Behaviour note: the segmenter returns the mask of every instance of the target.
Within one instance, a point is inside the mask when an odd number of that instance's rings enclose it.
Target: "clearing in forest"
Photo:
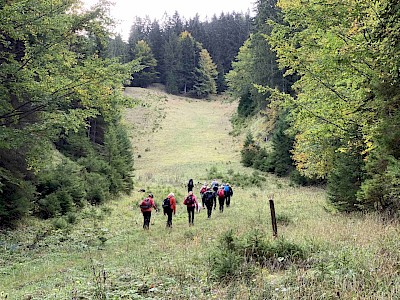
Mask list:
[[[310,299],[335,298],[339,290],[343,299],[361,299],[394,298],[399,281],[396,265],[398,266],[398,224],[386,224],[375,216],[342,215],[329,212],[326,206],[325,191],[321,188],[292,186],[288,180],[244,168],[240,163],[241,139],[230,134],[232,129],[230,119],[235,112],[237,103],[220,96],[210,100],[197,100],[168,95],[157,87],[148,89],[126,88],[126,94],[138,100],[140,105],[126,111],[125,119],[131,136],[135,158],[135,188],[131,195],[120,197],[101,206],[84,208],[75,222],[61,229],[55,221],[31,221],[9,234],[0,235],[0,299]],[[194,190],[197,197],[201,183],[222,178],[231,178],[234,191],[231,206],[222,213],[215,209],[210,220],[204,210],[196,214],[193,227],[188,226],[186,209],[183,204],[188,179],[192,177],[197,184]],[[152,223],[148,232],[142,229],[143,219],[137,204],[151,191],[159,205],[169,192],[175,192],[178,206],[172,229],[166,229],[166,218],[161,212],[152,214]],[[279,238],[276,243],[283,250],[295,253],[298,246],[306,252],[304,260],[285,271],[284,266],[290,266],[285,255],[265,259],[272,235],[268,198],[274,194]]]

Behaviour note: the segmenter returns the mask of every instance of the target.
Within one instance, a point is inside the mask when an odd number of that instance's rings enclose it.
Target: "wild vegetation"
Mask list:
[[[143,101],[143,105],[127,111],[124,119],[135,147],[136,182],[135,189],[130,196],[122,196],[101,206],[86,205],[79,214],[42,221],[24,221],[18,229],[1,235],[0,288],[1,297],[9,299],[189,299],[195,297],[201,299],[278,299],[309,298],[322,299],[340,297],[344,299],[396,298],[399,293],[399,223],[386,221],[377,215],[357,214],[343,215],[332,212],[322,188],[293,186],[289,181],[261,172],[255,173],[239,164],[242,140],[229,134],[232,129],[229,119],[237,105],[221,97],[214,101],[191,100],[166,94],[158,89],[128,88],[127,94]],[[231,207],[221,214],[214,211],[211,220],[207,220],[204,210],[195,216],[195,226],[188,228],[186,210],[182,204],[188,177],[193,177],[196,183],[216,178],[227,178],[233,180],[234,194]],[[178,211],[171,230],[166,229],[166,217],[153,212],[151,229],[144,232],[138,203],[146,195],[138,189],[143,189],[154,194],[158,205],[169,192],[174,192],[178,201]],[[272,237],[269,206],[268,202],[270,195],[274,197],[278,223],[278,240]]]
[[[399,128],[399,4],[393,0],[330,1],[260,0],[255,2],[256,16],[226,13],[201,23],[198,18],[183,20],[177,12],[163,23],[137,18],[127,43],[109,31],[113,22],[107,15],[108,2],[101,2],[88,11],[82,10],[79,0],[26,1],[0,1],[0,169],[0,299],[191,299],[294,299],[397,299],[400,294],[399,209],[400,205]],[[215,178],[234,186],[233,205],[223,213],[214,212],[209,221],[203,212],[196,215],[194,227],[188,227],[184,206],[185,184],[189,178],[195,179],[197,190],[203,182]],[[143,231],[138,203],[145,195],[142,190],[155,194],[158,206],[168,193],[174,192],[178,200],[178,212],[172,230],[167,230],[162,213],[154,214],[150,231]],[[278,224],[278,238],[271,237],[268,201],[274,197]]]

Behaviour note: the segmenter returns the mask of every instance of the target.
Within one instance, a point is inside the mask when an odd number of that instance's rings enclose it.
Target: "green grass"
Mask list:
[[[130,195],[117,198],[101,207],[86,207],[73,224],[61,224],[62,229],[55,229],[53,221],[23,220],[16,231],[1,233],[0,238],[0,299],[340,299],[398,299],[400,294],[400,254],[399,223],[389,223],[374,215],[343,215],[330,212],[326,203],[324,189],[309,187],[293,187],[287,180],[264,174],[265,178],[260,187],[249,185],[242,187],[234,186],[232,205],[221,214],[214,210],[211,220],[207,220],[205,210],[195,216],[195,227],[188,227],[186,210],[182,204],[188,179],[193,178],[196,183],[210,182],[209,171],[229,177],[232,172],[252,177],[253,170],[242,167],[239,162],[240,158],[241,137],[231,137],[230,115],[236,110],[235,104],[222,101],[201,101],[166,95],[158,90],[131,88],[127,92],[134,97],[142,99],[144,104],[126,112],[126,121],[132,129],[131,136],[135,153],[135,191]],[[137,191],[142,188],[153,193],[158,203],[171,191],[175,193],[179,204],[172,230],[165,229],[166,218],[160,213],[153,213],[150,231],[142,231],[142,216],[137,205],[146,194]],[[277,246],[304,250],[304,258],[284,266],[285,258],[270,257],[270,264],[259,263],[264,260],[244,259],[257,248],[262,253]],[[275,245],[272,232],[268,199],[274,196],[278,222],[278,235],[285,243]],[[218,251],[222,249],[221,238],[230,232],[240,245],[237,252],[228,252],[225,259]],[[263,240],[254,249],[251,237],[255,231]],[[234,270],[220,282],[216,273],[227,269]],[[223,263],[215,269],[215,258],[224,259]]]

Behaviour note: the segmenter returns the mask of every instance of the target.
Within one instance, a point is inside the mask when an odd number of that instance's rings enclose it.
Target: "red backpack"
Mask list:
[[[143,209],[147,209],[151,207],[150,200],[149,198],[145,198],[140,205],[140,208]]]
[[[225,193],[224,195],[224,190],[223,189],[219,189],[218,192],[218,196],[222,198],[223,196],[224,198]]]
[[[186,198],[185,202],[187,206],[193,206],[193,205],[195,202],[192,195],[190,195]]]

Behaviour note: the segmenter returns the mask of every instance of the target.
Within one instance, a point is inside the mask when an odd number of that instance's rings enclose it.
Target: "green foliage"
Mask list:
[[[377,210],[386,212],[393,217],[398,217],[400,210],[400,165],[399,160],[390,156],[380,157],[375,157],[373,155],[371,161],[367,163],[367,168],[369,171],[369,177],[363,182],[362,186],[357,195],[357,198],[360,202],[360,207],[367,210]]]
[[[268,151],[256,144],[250,132],[247,134],[243,149],[241,151],[241,161],[244,166],[251,167],[261,171],[274,173],[279,176],[287,176],[293,168],[290,152],[292,145],[292,140],[285,135],[283,125],[284,123],[278,121],[277,126],[273,134],[272,143],[273,144],[272,151]]]
[[[254,186],[261,187],[266,180],[266,179],[263,175],[256,171],[249,175],[243,173],[235,172],[231,169],[224,174],[220,171],[219,171],[217,167],[213,166],[207,172],[207,178],[215,178],[220,180],[224,182],[230,183],[231,186],[246,187]]]
[[[199,55],[201,50],[201,46],[192,36],[189,32],[185,31],[179,35],[179,40],[181,52],[180,55],[181,64],[181,68],[179,71],[179,90],[185,94],[192,91],[196,80],[196,69],[199,63]]]
[[[211,272],[216,280],[232,280],[232,277],[243,276],[252,276],[254,266],[260,266],[267,267],[271,269],[284,269],[295,263],[300,262],[306,259],[308,255],[305,248],[282,238],[272,240],[265,237],[266,233],[256,229],[248,232],[241,236],[235,236],[232,230],[225,233],[221,236],[217,250],[211,255]]]
[[[238,115],[241,117],[248,117],[253,115],[256,111],[256,105],[254,101],[252,101],[252,98],[250,93],[248,92],[240,96],[240,99],[238,107]],[[228,75],[230,74],[229,72]]]
[[[217,92],[216,87],[216,77],[218,73],[215,65],[213,62],[211,57],[206,49],[201,49],[200,54],[198,68],[196,68],[196,80],[193,87],[194,93],[197,97],[206,97],[210,94],[214,94]]]
[[[271,163],[273,169],[273,173],[280,177],[289,175],[289,174],[294,168],[294,163],[291,156],[292,156],[291,152],[293,149],[294,139],[292,135],[288,132],[289,124],[286,119],[286,114],[281,114],[277,120],[273,133],[271,140],[272,144]]]
[[[223,176],[223,175],[218,169],[216,166],[212,166],[208,171],[207,169],[207,174],[208,178],[222,178]]]
[[[393,170],[397,167],[399,135],[399,116],[398,112],[399,98],[398,71],[398,19],[400,8],[395,2],[388,0],[355,2],[351,0],[342,1],[298,2],[282,0],[278,3],[282,9],[285,23],[277,22],[268,22],[273,28],[272,33],[268,40],[276,52],[282,69],[287,68],[287,74],[297,74],[301,76],[294,86],[297,96],[292,98],[285,96],[277,97],[276,104],[289,108],[292,125],[291,131],[295,136],[293,158],[299,171],[305,176],[325,178],[329,176],[333,182],[344,182],[335,187],[333,193],[339,206],[346,210],[360,202],[360,206],[367,209],[396,210],[392,195],[398,195],[397,176],[390,169],[392,164],[384,164],[386,157],[393,157]],[[356,171],[356,175],[350,174],[336,162],[338,152],[349,153],[349,169]],[[362,170],[363,176],[359,177],[358,156],[362,156],[369,166]],[[356,126],[359,133],[347,144],[342,143]],[[358,153],[353,155],[351,148],[356,144]],[[361,188],[357,199],[353,196]],[[378,196],[374,190],[381,191]],[[344,174],[348,178],[340,178]],[[338,161],[347,159],[342,157]]]
[[[42,1],[30,0],[22,3],[13,1],[1,5],[2,34],[0,38],[0,156],[2,203],[10,203],[1,207],[1,214],[8,220],[14,220],[29,212],[31,204],[35,202],[35,211],[45,217],[63,214],[80,206],[85,197],[85,182],[82,178],[85,173],[81,166],[72,167],[68,160],[56,161],[54,165],[49,165],[52,156],[57,157],[51,143],[61,150],[63,142],[76,132],[87,132],[90,140],[81,145],[75,144],[68,154],[75,160],[79,157],[88,155],[94,146],[90,142],[101,145],[107,126],[119,118],[118,111],[128,102],[122,93],[122,83],[129,78],[130,70],[136,66],[136,60],[123,66],[114,59],[106,59],[106,46],[109,34],[107,29],[111,22],[108,17],[106,3],[97,6],[91,11],[76,10],[74,1]],[[32,186],[38,184],[38,194],[34,197]],[[96,130],[96,120],[101,120],[101,130]],[[127,189],[120,184],[115,184],[114,193],[118,188]],[[110,171],[119,167],[113,162]],[[10,159],[10,154],[14,154],[14,164]],[[123,176],[119,173],[115,178]]]
[[[211,84],[212,93],[214,93],[214,83],[218,92],[226,91],[224,76],[231,68],[231,63],[237,54],[239,48],[248,37],[251,29],[252,20],[249,14],[235,13],[222,14],[204,22],[200,21],[198,15],[191,19],[183,20],[177,11],[171,16],[165,15],[162,21],[156,20],[152,21],[149,17],[143,18],[137,17],[132,25],[129,38],[129,44],[131,59],[133,59],[135,44],[142,39],[148,43],[158,63],[156,69],[160,76],[161,83],[165,84],[167,92],[175,94],[187,92],[189,96],[206,97]],[[202,48],[207,49],[215,64],[217,74],[208,74],[201,65],[199,61],[199,54]],[[185,44],[183,48],[177,45],[178,39]],[[182,40],[182,32],[185,36]],[[190,38],[186,39],[189,34]]]
[[[82,206],[86,197],[85,182],[81,179],[82,168],[78,165],[69,160],[65,160],[53,167],[49,167],[38,174],[38,183],[37,190],[40,196],[37,202],[37,209],[36,213],[43,218],[47,218],[65,214],[68,212],[73,211]]]
[[[232,70],[225,76],[227,83],[229,92],[239,99],[238,113],[242,116],[248,116],[252,115],[265,108],[269,102],[270,93],[265,93],[257,88],[258,85],[267,86],[271,88],[276,88],[283,92],[289,92],[293,79],[283,77],[283,73],[278,68],[275,53],[271,51],[270,46],[267,41],[264,34],[260,28],[260,31],[255,32],[248,38],[240,49],[235,61],[232,62]],[[276,10],[275,5],[269,8],[273,11]]]
[[[33,206],[32,204],[35,197],[35,186],[30,182],[18,177],[6,170],[0,167],[0,181],[1,185],[0,192],[0,227],[13,225],[14,221],[15,221],[28,214],[31,210]]]
[[[110,125],[109,125],[105,135],[105,139],[104,143],[105,147],[105,160],[108,164],[110,168],[110,173],[108,179],[110,182],[110,193],[115,194],[122,192],[129,193],[133,187],[132,177],[133,163],[133,156],[131,144],[125,128],[119,123],[115,123]]]
[[[244,166],[248,167],[253,166],[254,162],[254,160],[259,150],[259,148],[255,143],[253,136],[249,131],[246,136],[246,137],[243,148],[241,151],[241,162]]]
[[[384,84],[380,88],[380,96],[390,100],[391,104],[381,111],[385,116],[377,130],[377,137],[376,139],[378,146],[372,150],[366,165],[367,174],[365,180],[362,185],[357,197],[360,202],[361,207],[367,210],[376,210],[383,211],[393,216],[398,216],[400,204],[398,200],[400,193],[399,175],[400,155],[400,150],[398,146],[400,142],[400,130],[398,130],[400,123],[400,114],[399,110],[395,108],[400,101],[399,96],[391,97],[396,91],[396,87]]]
[[[171,34],[165,44],[164,49],[164,64],[165,72],[164,76],[165,80],[166,92],[174,94],[178,94],[179,90],[179,71],[181,67],[181,62],[180,58],[181,48],[178,38],[176,35]]]
[[[139,72],[135,72],[132,76],[133,78],[130,86],[135,86],[146,87],[155,82],[158,76],[156,70],[157,62],[148,43],[142,40],[141,40],[136,43],[133,53],[133,56],[135,60],[139,62],[139,63],[142,68]]]
[[[122,63],[128,63],[130,60],[128,49],[128,45],[123,41],[121,35],[117,34],[114,39],[110,39],[110,40],[107,46],[108,57],[113,58],[118,58],[118,60]]]
[[[348,212],[360,209],[358,201],[356,196],[363,180],[364,172],[364,165],[363,158],[358,151],[353,150],[349,153],[343,152],[339,152],[336,157],[334,168],[330,173],[328,179],[327,184],[328,200],[340,211],[344,211]]]

